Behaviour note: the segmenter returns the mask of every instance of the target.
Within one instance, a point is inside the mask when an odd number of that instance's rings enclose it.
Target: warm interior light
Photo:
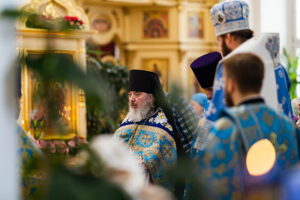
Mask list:
[[[257,176],[263,175],[270,171],[274,164],[276,159],[276,153],[275,149],[273,145],[270,141],[266,139],[263,139],[258,141],[249,148],[246,159],[246,163],[247,169],[250,175]]]

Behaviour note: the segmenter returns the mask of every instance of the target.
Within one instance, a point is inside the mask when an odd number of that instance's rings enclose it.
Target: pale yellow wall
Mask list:
[[[148,8],[140,7],[136,7],[138,8],[133,8],[128,11],[127,24],[127,35],[128,41],[125,47],[126,51],[130,52],[131,57],[127,62],[129,69],[143,69],[143,59],[164,59],[168,60],[168,89],[174,82],[177,84],[182,84],[182,78],[181,73],[177,73],[181,70],[180,69],[178,57],[178,51],[179,47],[178,42],[178,18],[177,11],[176,7],[168,7],[160,8],[152,7]],[[168,38],[161,38],[157,39],[155,38],[147,39],[143,38],[143,20],[144,12],[148,11],[168,11]]]
[[[193,85],[194,75],[190,67],[191,62],[202,55],[212,51],[217,51],[215,39],[215,35],[212,22],[211,22],[209,10],[211,8],[206,5],[202,5],[198,3],[184,3],[178,10],[179,19],[178,23],[180,28],[179,29],[179,40],[181,45],[180,49],[184,52],[181,61],[180,65],[182,74],[182,87],[184,88],[185,94],[184,94],[186,98],[190,98],[194,90]],[[202,39],[194,38],[190,38],[188,35],[188,17],[189,13],[195,13],[193,12],[203,13],[204,21],[203,20],[204,26],[204,36]]]
[[[184,97],[190,97],[193,91],[192,79],[193,75],[189,67],[191,61],[208,52],[217,50],[216,46],[214,30],[210,19],[209,12],[210,7],[209,3],[202,3],[194,1],[189,2],[185,1],[178,3],[167,6],[146,4],[130,3],[125,1],[122,3],[112,3],[97,1],[98,3],[91,1],[87,1],[90,3],[84,4],[83,2],[83,6],[88,12],[89,19],[92,24],[93,19],[102,13],[115,19],[111,20],[114,24],[118,20],[118,26],[115,26],[107,35],[99,34],[95,35],[93,41],[99,44],[104,44],[109,42],[113,38],[118,37],[121,56],[120,63],[126,66],[130,69],[143,69],[143,59],[168,59],[168,90],[173,82],[181,86],[185,92]],[[149,11],[168,11],[168,38],[143,38],[143,22],[144,12]],[[190,38],[188,35],[188,13],[195,12],[203,13],[204,33],[204,38]]]
[[[118,6],[106,5],[98,5],[100,4],[94,5],[87,4],[83,6],[83,7],[87,13],[89,19],[91,24],[91,29],[93,29],[92,25],[93,21],[99,17],[99,16],[104,15],[109,18],[109,19],[111,23],[111,29],[107,32],[106,33],[102,33],[96,32],[88,41],[99,45],[103,45],[107,44],[113,40],[114,40],[120,49],[120,57],[118,61],[122,64],[124,65],[126,64],[126,60],[123,46],[126,41],[126,30],[125,26],[126,22],[126,12],[124,12],[123,8]],[[105,57],[104,60],[105,62]]]
[[[104,15],[110,19],[111,21],[111,28],[108,32],[104,33],[97,33],[92,36],[91,40],[96,43],[100,45],[106,44],[108,43],[116,37],[120,38],[120,42],[123,42],[125,37],[125,25],[124,16],[122,8],[118,7],[106,6],[86,6],[85,9],[88,10],[88,14],[87,14],[91,23],[98,17],[102,15]]]

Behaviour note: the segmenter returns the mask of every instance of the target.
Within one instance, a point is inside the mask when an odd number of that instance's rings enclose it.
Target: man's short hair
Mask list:
[[[264,64],[262,60],[256,55],[252,53],[238,53],[224,60],[223,65],[224,70],[227,78],[231,78],[237,84],[239,92],[243,94],[252,93],[252,92],[257,93],[259,93],[262,87],[263,80],[264,76]]]
[[[224,39],[226,34],[230,34],[232,36],[241,43],[242,43],[252,38],[254,34],[252,30],[248,29],[247,30],[243,30],[231,32],[221,35],[219,36],[222,37]]]

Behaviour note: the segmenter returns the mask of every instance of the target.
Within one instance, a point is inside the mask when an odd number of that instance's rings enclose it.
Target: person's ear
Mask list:
[[[231,93],[235,90],[235,86],[234,82],[231,78],[227,78],[227,91]]]
[[[224,41],[227,46],[230,46],[231,43],[233,38],[232,38],[231,34],[227,33],[225,36]]]
[[[154,98],[152,93],[151,95],[150,93],[149,98],[150,102],[154,100],[152,99]]]

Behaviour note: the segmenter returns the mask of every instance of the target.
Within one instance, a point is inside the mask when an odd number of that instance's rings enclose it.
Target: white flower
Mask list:
[[[154,123],[158,124],[162,124],[167,123],[167,119],[163,112],[159,112],[157,116],[155,117],[154,122]]]
[[[143,168],[138,162],[137,158],[130,152],[126,144],[119,140],[114,138],[110,135],[102,135],[95,138],[91,143],[91,147],[95,152],[105,163],[108,168],[112,170],[116,174],[112,174],[111,179],[118,184],[120,184],[135,200],[141,191],[147,182],[145,173]],[[120,176],[120,174],[124,174],[122,173],[127,172],[126,176]]]

